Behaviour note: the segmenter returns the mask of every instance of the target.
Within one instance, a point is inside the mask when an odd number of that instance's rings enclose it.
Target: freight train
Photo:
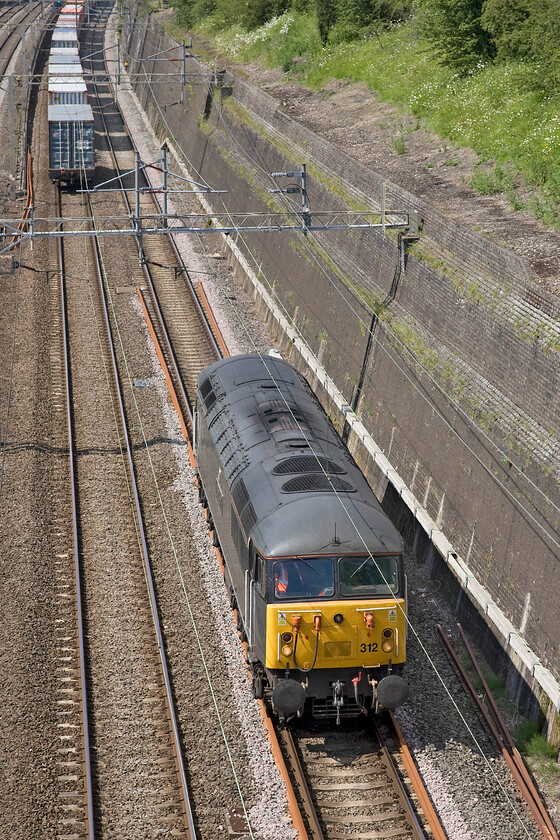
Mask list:
[[[95,169],[93,112],[87,101],[87,91],[78,50],[78,33],[85,16],[85,6],[79,3],[62,7],[55,23],[49,54],[48,81],[49,176],[52,180],[69,184],[86,181],[93,176]]]
[[[268,699],[276,713],[286,720],[308,708],[315,717],[333,717],[399,706],[408,696],[408,686],[401,674],[406,658],[406,578],[403,569],[403,542],[302,375],[281,358],[249,354],[219,360],[204,370],[198,379],[194,442],[200,496],[224,560],[225,577],[238,618],[238,628],[247,644],[247,656],[255,697]]]

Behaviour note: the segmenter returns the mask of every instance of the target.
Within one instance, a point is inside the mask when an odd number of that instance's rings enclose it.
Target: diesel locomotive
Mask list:
[[[282,358],[249,354],[223,359],[207,367],[198,377],[194,443],[200,496],[224,559],[226,583],[238,615],[238,627],[247,643],[247,655],[255,697],[269,699],[280,718],[288,719],[308,706],[315,717],[332,717],[399,706],[408,696],[408,686],[401,674],[406,657],[406,578],[403,571],[403,542],[303,376]]]

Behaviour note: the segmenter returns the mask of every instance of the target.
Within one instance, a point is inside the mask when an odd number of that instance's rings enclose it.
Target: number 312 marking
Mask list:
[[[360,647],[360,651],[363,653],[368,652],[376,652],[378,649],[378,643],[372,642],[374,643],[362,643]]]

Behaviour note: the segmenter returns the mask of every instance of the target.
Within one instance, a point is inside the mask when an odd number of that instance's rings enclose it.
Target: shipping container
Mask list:
[[[87,87],[82,77],[63,77],[55,76],[49,78],[48,88],[49,96],[49,105],[60,105],[83,104],[87,103]]]
[[[49,150],[50,154],[49,175],[53,180],[61,180],[68,181],[79,180],[82,175],[89,176],[93,175],[95,165],[94,160],[94,142],[93,113],[91,107],[85,103],[76,105],[49,105],[48,110],[49,134]]]
[[[51,44],[51,49],[64,48],[78,48],[78,38],[76,28],[72,27],[59,28],[57,27],[53,33]]]

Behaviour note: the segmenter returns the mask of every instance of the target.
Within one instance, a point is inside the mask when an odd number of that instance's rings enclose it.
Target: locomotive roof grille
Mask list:
[[[253,506],[251,502],[249,502],[244,509],[243,513],[241,516],[241,521],[246,535],[249,536],[252,530],[257,522],[257,516]]]
[[[325,475],[321,473],[311,473],[296,477],[285,483],[281,488],[282,492],[289,493],[322,492],[355,492],[355,488],[350,483],[335,476],[331,477]]]
[[[206,378],[200,385],[200,392],[203,399],[205,399],[208,395],[212,389],[212,384],[210,378]]]
[[[236,485],[232,493],[233,499],[237,509],[240,515],[245,506],[249,501],[249,495],[243,480],[240,480]]]
[[[252,503],[251,503],[247,489],[242,478],[236,485],[232,493],[233,499],[241,520],[242,525],[246,535],[248,536],[257,521],[257,517]]]
[[[322,473],[333,474],[337,475],[344,474],[345,470],[338,464],[324,457],[309,455],[298,456],[287,459],[278,464],[272,471],[272,475],[283,475],[307,473]]]
[[[216,400],[217,396],[213,388],[213,384],[209,377],[201,383],[200,388],[200,393],[207,412],[212,406]]]
[[[305,432],[309,431],[307,424],[303,421],[303,417],[299,414],[294,416],[290,413],[286,412],[284,413],[278,413],[266,418],[270,431],[273,432],[281,430],[297,430],[301,435],[301,431]]]

